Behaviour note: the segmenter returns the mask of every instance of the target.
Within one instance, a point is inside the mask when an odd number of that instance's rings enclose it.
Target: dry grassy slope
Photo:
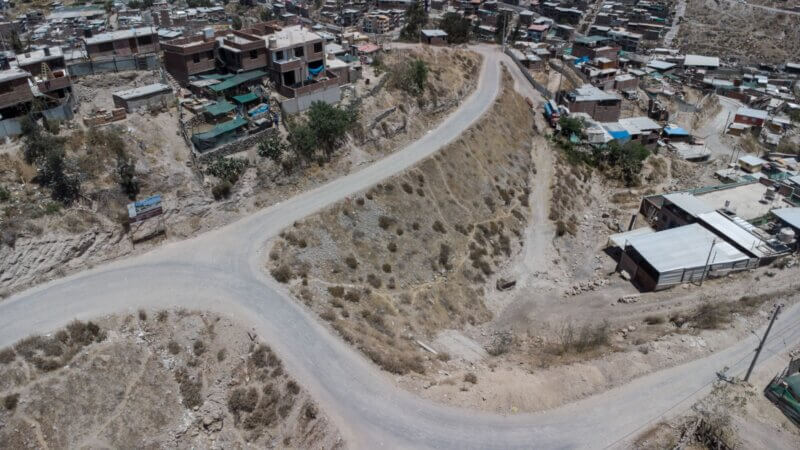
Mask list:
[[[425,62],[429,70],[425,92],[419,96],[411,95],[388,82],[373,95],[365,97],[361,106],[363,124],[365,128],[363,149],[371,153],[382,153],[403,143],[420,137],[423,133],[431,128],[431,124],[440,120],[474,90],[477,82],[482,56],[468,50],[425,47],[422,48],[388,50],[383,57],[383,65],[386,69],[374,82],[381,83],[395,67],[404,67],[414,60],[419,59]],[[375,89],[371,85],[364,89]]]
[[[528,212],[528,182],[532,169],[531,157],[532,117],[525,101],[511,89],[505,89],[489,113],[455,142],[409,171],[374,187],[362,195],[339,204],[288,229],[271,246],[269,267],[278,280],[292,278],[292,291],[341,333],[345,340],[354,344],[385,369],[396,373],[423,372],[427,364],[415,339],[425,340],[439,330],[487,321],[491,316],[483,301],[483,291],[488,277],[514,253],[519,250]]]
[[[101,332],[78,344],[72,338],[72,332],[34,339],[0,352],[0,448],[177,448],[242,448],[249,445],[309,448],[334,448],[342,445],[338,433],[305,392],[284,372],[279,359],[267,348],[250,339],[245,331],[226,320],[210,314],[179,311],[144,319],[132,316],[104,319],[100,324]],[[230,400],[236,391],[247,392],[251,387],[254,391],[249,398],[242,398],[233,409]],[[7,398],[18,395],[18,404],[10,409]]]
[[[712,0],[688,0],[684,21],[680,28],[676,43],[682,51],[737,59],[743,62],[752,64],[762,62],[777,64],[796,59],[800,54],[800,16],[766,11],[730,2],[722,2],[718,5]]]

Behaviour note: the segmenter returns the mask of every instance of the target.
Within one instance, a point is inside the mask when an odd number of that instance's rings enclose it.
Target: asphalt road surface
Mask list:
[[[349,445],[355,448],[598,448],[621,445],[619,439],[630,436],[664,414],[679,412],[707,390],[717,370],[729,365],[731,375],[744,371],[756,341],[756,336],[709,357],[638,379],[626,385],[563,407],[542,413],[507,416],[441,406],[419,398],[395,386],[390,378],[339,338],[330,334],[314,317],[263,272],[263,243],[292,222],[353,194],[422,160],[455,138],[488,110],[499,91],[501,55],[484,47],[485,61],[477,91],[436,129],[400,151],[361,170],[262,211],[230,225],[189,240],[169,244],[143,255],[111,263],[33,288],[0,303],[0,348],[33,333],[46,333],[76,318],[87,319],[110,313],[133,311],[139,308],[183,307],[212,310],[226,315],[250,327],[276,350],[291,373],[306,387],[341,430]],[[786,343],[800,342],[800,307],[789,308],[777,322],[763,359],[783,348]]]

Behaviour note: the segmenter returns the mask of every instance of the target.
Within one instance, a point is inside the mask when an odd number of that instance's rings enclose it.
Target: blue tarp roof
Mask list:
[[[614,139],[619,140],[629,139],[630,135],[628,131],[624,130],[617,130],[613,131],[609,130],[609,133]]]
[[[664,128],[664,133],[670,136],[688,136],[689,132],[682,128],[677,126],[670,125],[665,127]]]

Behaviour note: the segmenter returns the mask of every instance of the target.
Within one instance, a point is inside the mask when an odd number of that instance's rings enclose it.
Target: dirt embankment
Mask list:
[[[344,339],[357,347],[384,369],[395,373],[424,372],[449,357],[442,352],[436,357],[422,348],[420,342],[429,342],[437,331],[488,321],[491,315],[483,300],[487,280],[522,246],[521,238],[528,216],[529,176],[533,168],[531,162],[532,117],[525,100],[510,89],[505,89],[489,113],[455,142],[417,166],[286,230],[271,245],[268,267],[278,280],[289,283],[292,292],[331,325]]]
[[[684,52],[716,56],[750,64],[763,63],[780,64],[790,60],[796,60],[800,53],[800,47],[796,46],[800,39],[800,16],[754,8],[750,6],[727,1],[717,2],[713,0],[690,0],[675,43]]]
[[[363,134],[355,139],[356,145],[369,155],[380,155],[389,153],[397,147],[420,137],[442,119],[476,88],[482,56],[469,50],[440,48],[427,46],[422,48],[389,49],[379,58],[380,64],[365,67],[364,79],[357,84],[357,90],[360,94]],[[422,61],[428,69],[424,90],[416,94],[403,89],[397,82],[397,72],[405,70],[416,60]],[[367,86],[366,79],[370,80]]]
[[[178,111],[171,105],[161,112],[128,115],[126,120],[100,129],[121,139],[125,152],[135,163],[135,176],[140,185],[139,199],[161,193],[164,204],[163,222],[148,221],[137,237],[164,225],[166,239],[181,239],[228,223],[252,211],[275,203],[354,170],[359,165],[394,151],[433,128],[476,87],[480,65],[480,56],[470,51],[444,49],[391,51],[385,59],[388,68],[418,58],[425,61],[429,71],[424,95],[413,96],[387,84],[374,92],[375,77],[368,86],[364,79],[356,83],[356,91],[362,99],[361,109],[364,132],[352,139],[325,165],[310,164],[289,174],[252,150],[236,156],[248,158],[248,166],[234,186],[230,198],[216,203],[211,194],[212,182],[203,173],[203,167],[192,160],[189,149],[178,132]],[[58,134],[66,139],[66,158],[69,173],[80,174],[82,199],[66,208],[51,200],[48,191],[35,184],[36,168],[23,162],[21,142],[0,146],[0,188],[9,192],[9,199],[0,198],[0,298],[40,282],[158,245],[164,241],[164,236],[134,245],[121,221],[128,199],[121,190],[117,173],[117,143],[101,139],[78,123],[64,123]],[[80,115],[99,108],[112,108],[112,92],[157,81],[152,72],[127,72],[86,77],[75,81],[75,93],[81,101]]]
[[[120,448],[229,448],[260,447],[339,448],[343,444],[338,432],[303,389],[284,371],[280,360],[268,347],[226,319],[211,314],[180,311],[173,311],[105,318],[96,323],[75,322],[51,335],[30,337],[0,352],[0,448]]]

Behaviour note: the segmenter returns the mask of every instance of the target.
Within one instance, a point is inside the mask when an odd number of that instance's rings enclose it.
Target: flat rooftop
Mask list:
[[[698,195],[701,200],[717,209],[725,208],[725,201],[730,201],[730,207],[735,209],[736,215],[746,220],[751,220],[766,215],[769,211],[782,203],[780,194],[776,194],[776,201],[765,203],[761,202],[768,188],[764,185],[757,182],[731,188],[714,191]]]
[[[151,35],[157,34],[156,27],[141,27],[139,28],[134,28],[126,30],[121,30],[103,33],[98,34],[92,37],[85,39],[86,44],[95,44],[108,42],[140,36]]]
[[[63,53],[61,47],[57,46],[49,47],[49,55],[46,55],[44,49],[23,53],[17,55],[17,65],[26,65],[38,63],[61,58],[63,57]]]
[[[12,67],[12,68],[5,70],[0,71],[0,82],[10,81],[21,78],[27,78],[31,76],[30,73],[17,67]]]
[[[115,96],[124,99],[132,99],[169,91],[173,90],[169,86],[161,83],[152,84],[130,89],[113,92],[113,96]]]
[[[268,35],[262,37],[269,42],[270,39],[275,38],[277,42],[277,48],[284,48],[318,40],[322,40],[321,36],[310,30],[304,29],[299,25],[287,27],[275,33]]]

